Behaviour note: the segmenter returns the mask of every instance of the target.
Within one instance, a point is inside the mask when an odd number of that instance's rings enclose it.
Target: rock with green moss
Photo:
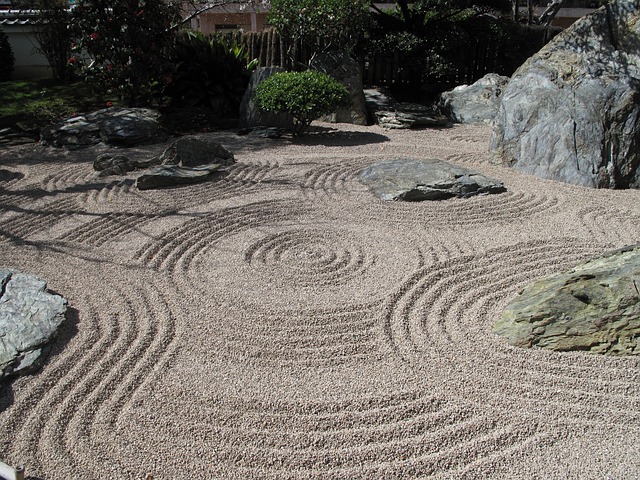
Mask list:
[[[523,289],[519,294],[505,309],[500,319],[495,322],[493,331],[502,336],[512,345],[522,347],[540,347],[557,351],[572,351],[579,350],[602,354],[623,356],[640,354],[640,244],[609,253],[581,264],[570,270],[535,282]]]

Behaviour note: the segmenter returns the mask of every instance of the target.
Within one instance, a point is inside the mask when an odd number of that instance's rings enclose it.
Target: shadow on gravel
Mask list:
[[[341,147],[354,146],[382,143],[389,141],[389,137],[376,133],[370,132],[342,131],[320,126],[316,127],[312,126],[303,136],[291,138],[291,143],[297,145],[307,145],[312,146],[317,145]]]

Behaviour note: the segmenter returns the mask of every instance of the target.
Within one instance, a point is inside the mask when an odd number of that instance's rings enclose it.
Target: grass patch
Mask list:
[[[41,79],[37,80],[9,81],[0,83],[0,128],[17,127],[26,131],[38,129],[74,113],[84,113],[97,110],[106,107],[108,100],[115,105],[116,101],[97,94],[84,82],[77,82],[69,84],[60,84],[51,79]]]

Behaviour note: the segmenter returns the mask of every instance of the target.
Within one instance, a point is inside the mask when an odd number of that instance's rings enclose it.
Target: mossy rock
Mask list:
[[[522,347],[538,347],[558,351],[572,351],[579,350],[602,354],[623,356],[640,354],[640,244],[611,252],[583,263],[568,271],[534,282],[522,290],[519,294],[505,309],[500,319],[495,322],[493,331],[502,336],[512,345]]]

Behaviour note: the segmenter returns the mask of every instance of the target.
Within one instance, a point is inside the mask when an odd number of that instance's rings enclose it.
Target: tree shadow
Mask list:
[[[390,141],[389,137],[373,132],[351,131],[338,130],[328,127],[311,125],[303,136],[293,137],[290,141],[295,145],[340,147],[357,146],[382,143]]]

